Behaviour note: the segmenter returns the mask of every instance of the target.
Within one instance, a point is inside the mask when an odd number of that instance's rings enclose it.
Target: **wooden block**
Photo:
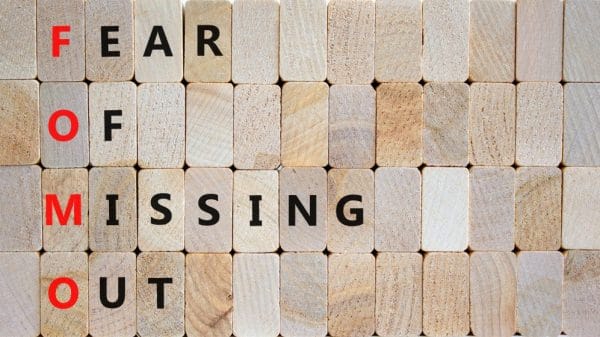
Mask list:
[[[137,248],[137,208],[136,171],[132,168],[92,168],[89,172],[89,246],[92,251],[119,251],[130,252]]]
[[[234,83],[267,84],[275,84],[279,78],[279,0],[246,0],[233,2],[232,29],[232,79]]]
[[[469,87],[466,83],[429,83],[424,86],[424,112],[423,149],[423,163],[432,166],[466,166],[468,162],[468,131]]]
[[[36,49],[36,0],[9,0],[3,2],[3,6],[0,9],[0,27],[3,27],[2,32],[2,39],[0,39],[0,78],[5,79],[35,79],[37,74]]]
[[[375,28],[376,8],[374,0],[328,0],[328,27],[327,81],[332,84],[369,84],[374,80]]]
[[[46,253],[41,256],[40,263],[41,329],[41,334],[48,337],[77,336],[84,337],[88,335],[88,258],[86,252],[68,252],[56,253]]]
[[[134,74],[134,29],[133,0],[87,0],[85,5],[86,45],[86,79],[93,81],[128,81],[132,79]],[[102,39],[107,39],[103,44]]]
[[[0,125],[0,165],[18,165],[35,164],[39,162],[40,156],[40,134],[39,99],[39,85],[37,81],[30,80],[28,81],[0,81],[0,111],[2,111],[3,121]],[[0,46],[0,58],[1,54],[4,49]],[[0,15],[0,21],[1,21],[4,15]],[[3,61],[0,61],[0,67],[2,67]],[[0,27],[4,27],[1,22]]]
[[[233,175],[230,169],[218,168],[190,168],[185,171],[185,228],[184,232],[185,248],[187,252],[204,252],[227,253],[232,250],[232,211]]]
[[[5,166],[0,168],[0,213],[0,251],[36,251],[42,248],[42,221],[41,188],[41,170],[39,166]]]
[[[37,72],[39,81],[83,81],[85,76],[85,29],[84,0],[37,0]]]
[[[233,308],[233,333],[237,336],[256,336],[273,337],[278,336],[280,329],[280,294],[279,256],[275,254],[234,254],[233,259]]]
[[[0,336],[27,337],[38,336],[40,332],[40,290],[39,257],[38,253],[28,252],[26,253],[0,253],[0,274],[3,276],[0,279],[0,296],[3,300],[0,303],[0,321],[3,323],[0,326]]]
[[[341,336],[371,336],[375,329],[375,304],[376,300],[375,287],[375,257],[370,254],[333,254],[328,257],[328,327],[329,333],[332,337]]]
[[[519,167],[516,172],[515,195],[515,244],[521,250],[558,250],[561,245],[561,193],[562,177],[560,169],[552,167]]]
[[[232,333],[232,314],[233,310],[232,287],[232,256],[228,254],[187,254],[185,275],[186,281],[185,298],[185,321],[187,337],[230,337]]]
[[[86,167],[89,163],[88,104],[88,89],[86,83],[78,82],[74,83],[65,82],[61,83],[41,83],[40,88],[41,153],[41,162],[45,168],[59,168]]]
[[[376,331],[379,336],[419,336],[422,330],[422,271],[423,259],[421,255],[416,253],[378,253],[376,260]]]
[[[189,82],[229,82],[231,78],[231,21],[232,5],[230,0],[192,0],[186,2],[184,13],[185,17],[184,70],[184,77]]]
[[[137,82],[179,82],[183,76],[183,27],[182,2],[178,0],[135,0],[135,13],[134,17],[135,27],[135,78]]]
[[[193,167],[230,167],[233,163],[233,139],[234,135],[233,128],[233,87],[231,83],[213,84],[193,83],[187,85],[186,94],[186,163]]]
[[[515,130],[516,108],[515,98],[516,90],[514,84],[492,83],[473,83],[470,87],[469,122],[469,162],[473,165],[502,166],[510,166],[514,163],[515,155]],[[479,0],[479,2],[488,0]]]
[[[422,163],[423,142],[422,138],[423,124],[423,89],[419,83],[383,83],[377,87],[377,104],[376,159],[378,166],[404,166],[419,167]],[[404,2],[396,2],[401,5]]]
[[[596,1],[565,0],[564,16],[564,52],[563,77],[565,81],[574,82],[595,82],[600,81],[600,62],[598,62],[597,57],[600,53],[600,49],[598,45],[600,41],[596,35],[600,28],[600,24],[595,20],[600,14],[600,3]]]
[[[517,89],[516,147],[516,163],[520,166],[558,166],[561,160],[562,149],[563,115],[563,89],[559,83],[519,83]]]
[[[327,257],[322,252],[316,253],[282,253],[281,258],[280,284],[281,336],[325,336],[327,332]]]
[[[83,168],[75,169],[47,169],[42,172],[42,191],[41,196],[43,206],[42,210],[43,218],[43,246],[46,251],[84,251],[88,249],[88,170]]]
[[[559,252],[522,252],[517,255],[518,266],[517,275],[517,329],[522,336],[558,336],[561,330],[563,271],[563,255]]]
[[[600,128],[600,100],[597,95],[600,95],[600,85],[589,83],[567,83],[564,87],[564,117],[563,164],[567,166],[600,166],[600,145],[597,139],[597,132]]]
[[[422,189],[422,251],[462,251],[467,249],[469,223],[468,219],[469,199],[469,171],[465,168],[425,168],[423,172]]]
[[[281,120],[281,163],[285,166],[326,166],[328,162],[328,119],[329,97],[329,86],[325,82],[295,83],[288,82],[283,85],[281,100],[282,115]]]
[[[378,168],[375,172],[375,248],[378,252],[389,251],[405,251],[415,252],[419,251],[421,242],[421,174],[417,168]]]
[[[600,322],[598,319],[598,309],[600,305],[600,289],[598,286],[598,281],[600,270],[600,252],[596,251],[579,251],[575,250],[566,252],[563,290],[562,331],[573,337],[580,336],[591,336],[597,333],[600,328]]]
[[[279,225],[278,221],[279,211],[279,180],[277,171],[245,171],[239,170],[234,172],[233,197],[233,247],[236,252],[275,252],[279,247]]]
[[[94,166],[134,166],[137,161],[137,115],[136,96],[137,86],[132,82],[121,82],[99,83],[90,83],[89,90],[90,147],[90,163]]]
[[[469,203],[469,248],[474,251],[513,251],[515,239],[515,170],[511,167],[471,167],[469,177],[469,186],[470,190]]]
[[[138,172],[138,248],[143,251],[179,251],[184,249],[184,171],[180,169],[145,169]]]
[[[563,0],[518,0],[517,5],[516,81],[546,81],[557,82],[561,80],[562,74],[563,32]]]
[[[376,93],[371,85],[334,85],[330,88],[329,111],[329,164],[336,168],[370,168],[375,165],[376,131]],[[339,0],[332,0],[332,4]]]
[[[469,77],[472,81],[485,82],[513,82],[515,75],[516,11],[516,0],[474,0],[470,4],[469,63]]]
[[[469,73],[469,0],[423,0],[423,77],[425,81],[454,82],[463,82],[467,80]]]
[[[139,336],[154,336],[175,337],[184,335],[184,309],[185,257],[183,253],[177,252],[142,252],[137,259],[137,328]]]
[[[595,207],[590,207],[590,205],[596,205],[600,200],[600,168],[582,168],[568,167],[563,169],[563,197],[562,220],[562,247],[566,249],[600,249],[600,224],[598,220],[600,217],[600,210]]]
[[[280,165],[280,148],[281,90],[279,86],[273,85],[237,85],[234,90],[234,166],[239,169],[273,169]]]
[[[90,334],[94,336],[105,337],[134,336],[136,332],[136,257],[134,253],[101,253],[93,252],[89,257],[89,283],[90,291],[89,314]],[[110,303],[111,308],[106,307],[102,301]],[[121,292],[120,284],[124,285]]]
[[[185,87],[180,83],[151,83],[139,85],[137,94],[138,124],[138,165],[143,168],[180,168],[184,166],[185,148]]]
[[[375,201],[374,190],[374,172],[367,169],[356,169],[352,170],[340,169],[333,169],[328,172],[328,231],[327,248],[330,252],[339,253],[370,253],[374,248],[374,205]]]
[[[280,191],[279,201],[280,246],[285,251],[322,251],[326,248],[327,234],[327,172],[321,168],[286,168],[281,169],[279,175],[280,179],[279,184]]]

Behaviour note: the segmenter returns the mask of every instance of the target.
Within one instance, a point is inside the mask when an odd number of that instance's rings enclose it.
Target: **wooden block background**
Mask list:
[[[600,214],[598,208],[591,206],[600,202],[600,168],[584,168],[568,167],[563,169],[563,188],[562,227],[562,247],[566,249],[600,249],[600,224],[598,221]]]
[[[564,85],[564,117],[563,164],[567,166],[600,166],[600,147],[597,130],[600,130],[600,101],[598,98],[600,95],[600,85],[592,83],[568,83]]]
[[[29,81],[0,81],[0,109],[3,115],[3,121],[0,125],[0,165],[14,165],[37,164],[40,158],[40,128],[39,101],[39,82],[31,80]],[[0,46],[0,50],[4,50]],[[1,21],[3,16],[0,16]]]
[[[4,299],[0,303],[0,335],[5,336],[23,337],[36,336],[40,334],[40,280],[39,257],[38,253],[29,252],[25,253],[0,253],[0,273],[2,276],[0,279],[0,297]]]
[[[36,0],[5,0],[0,10],[0,27],[2,27],[2,38],[0,42],[0,78],[5,79],[34,79],[37,73],[36,48]]]
[[[600,31],[600,25],[596,19],[600,14],[600,3],[593,1],[569,0],[565,2],[564,12],[564,47],[563,76],[565,81],[574,82],[593,82],[600,81],[600,63],[596,56],[600,54],[599,41],[596,32]]]
[[[563,308],[562,315],[563,319],[562,328],[564,332],[571,336],[584,336],[596,334],[600,327],[600,322],[597,318],[600,304],[600,289],[597,282],[600,270],[600,252],[596,251],[583,251],[573,250],[567,252],[565,260],[565,266],[563,292]]]

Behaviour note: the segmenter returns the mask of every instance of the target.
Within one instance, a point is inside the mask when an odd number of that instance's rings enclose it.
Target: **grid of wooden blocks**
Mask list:
[[[251,337],[296,336],[549,336],[600,337],[600,0],[254,0],[126,0],[2,0],[0,10],[0,337],[127,336]]]

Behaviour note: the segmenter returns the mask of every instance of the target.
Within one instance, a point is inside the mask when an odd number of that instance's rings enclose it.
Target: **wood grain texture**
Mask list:
[[[600,31],[600,24],[596,19],[600,14],[600,2],[594,1],[569,0],[565,2],[564,12],[564,50],[563,77],[565,81],[574,82],[593,82],[600,81],[600,63],[595,55],[600,55],[600,49],[599,47],[600,41],[595,33]]]
[[[600,200],[600,168],[584,168],[568,167],[563,169],[563,187],[562,194],[563,198],[562,219],[562,247],[566,249],[600,249],[600,224],[598,220],[600,217],[600,210],[590,205],[596,205]]]
[[[600,166],[600,138],[597,132],[600,127],[600,85],[591,83],[568,83],[564,85],[564,123],[563,158],[562,163],[567,166]]]
[[[0,165],[20,165],[35,164],[39,162],[40,158],[40,128],[39,101],[39,82],[32,80],[24,81],[0,81],[0,111],[2,111],[3,121],[0,125]],[[5,16],[0,15],[0,21]],[[4,26],[0,22],[0,28]],[[4,50],[0,46],[0,50]],[[1,60],[0,64],[4,64]]]
[[[600,323],[597,318],[599,314],[600,302],[600,289],[597,281],[599,277],[600,269],[600,252],[596,251],[581,251],[573,250],[566,252],[563,290],[562,331],[573,337],[579,337],[590,336],[596,334],[600,328]]]
[[[37,74],[36,47],[36,0],[6,0],[0,10],[0,34],[3,38],[0,41],[0,78],[5,79],[34,79]]]
[[[4,299],[0,303],[0,335],[4,336],[21,337],[25,337],[38,336],[40,332],[40,293],[39,254],[31,252],[24,253],[0,253],[0,274],[3,276],[0,279],[0,297]]]

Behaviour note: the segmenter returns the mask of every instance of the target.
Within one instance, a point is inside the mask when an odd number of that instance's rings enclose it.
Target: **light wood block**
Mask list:
[[[0,321],[3,322],[0,326],[0,336],[27,337],[38,336],[40,332],[40,289],[39,256],[37,253],[27,252],[29,253],[0,253],[0,274],[3,276],[0,279],[0,297],[4,299],[0,303]]]
[[[327,248],[330,252],[339,253],[370,253],[374,248],[374,210],[375,206],[374,179],[373,171],[366,169],[355,169],[351,170],[341,169],[333,169],[328,172],[328,231]]]
[[[277,171],[246,171],[238,170],[234,172],[233,197],[233,247],[236,252],[275,252],[279,247],[279,225],[278,221],[279,211],[279,181]]]
[[[186,259],[186,268],[185,273],[186,283],[185,294],[186,298],[185,317],[186,332],[188,337],[230,337],[232,333],[232,314],[233,310],[232,287],[232,256],[228,254],[187,254]]]
[[[331,254],[328,259],[328,327],[329,333],[332,337],[341,336],[371,336],[375,329],[375,304],[376,300],[375,259],[372,254]]]
[[[41,163],[47,168],[61,168],[86,167],[89,163],[88,89],[86,83],[79,82],[73,83],[63,82],[61,83],[41,83],[40,88],[41,156]],[[52,129],[56,132],[54,136],[50,133]]]
[[[421,175],[417,168],[378,168],[375,172],[375,248],[378,252],[389,251],[396,251],[415,252],[419,251],[421,243]]]
[[[9,0],[3,2],[3,6],[0,9],[0,27],[2,27],[2,38],[0,41],[0,78],[5,79],[34,79],[37,74],[36,49],[36,0]]]
[[[233,1],[232,16],[232,79],[234,83],[267,84],[275,84],[279,78],[279,48],[280,12],[278,0],[246,0],[246,1]]]
[[[567,166],[600,166],[600,142],[596,131],[600,129],[600,100],[598,97],[600,94],[600,85],[589,83],[568,83],[564,85],[564,117],[563,164]]]
[[[329,98],[329,86],[323,82],[302,83],[296,82],[294,83],[285,83],[282,88],[281,105],[282,112],[281,123],[281,163],[285,166],[326,166],[328,162],[328,120]]]
[[[137,82],[179,82],[183,76],[183,25],[182,2],[178,0],[135,0],[135,12],[134,16],[135,30],[135,78]]]
[[[0,167],[0,209],[0,251],[36,251],[42,248],[42,215],[41,192],[41,170],[39,166],[11,166],[7,167]]]
[[[561,245],[561,197],[562,175],[560,169],[551,167],[521,167],[516,170],[515,197],[515,244],[521,250],[558,250]]]
[[[562,74],[563,30],[563,0],[518,0],[517,5],[516,74],[517,81],[546,81],[557,82],[561,80]]]
[[[369,84],[374,80],[375,38],[375,27],[376,11],[375,0],[328,0],[327,29],[328,46],[327,57],[327,81],[332,84]]]
[[[561,330],[562,312],[563,266],[563,255],[559,252],[522,252],[517,255],[518,266],[517,275],[517,329],[522,336],[558,336]]]
[[[422,251],[462,251],[467,249],[469,232],[469,171],[465,168],[425,168],[422,172],[423,176],[422,185]]]
[[[288,337],[313,336],[325,336],[327,332],[327,256],[319,252],[317,253],[283,253],[280,257],[280,299],[281,321],[281,335]]]
[[[29,80],[31,81],[0,81],[0,111],[2,111],[3,121],[0,125],[0,165],[18,165],[35,164],[39,162],[40,158],[40,131],[39,102],[39,85],[37,81]],[[5,16],[1,13],[0,20]],[[0,27],[4,27],[0,21]],[[6,50],[0,46],[0,50]],[[0,60],[0,64],[5,63]]]
[[[371,85],[334,85],[330,87],[329,110],[329,165],[336,168],[370,168],[375,165],[376,131],[376,93]]]
[[[600,168],[584,168],[568,167],[563,169],[563,182],[562,235],[562,247],[566,249],[600,249],[600,223],[598,220],[600,217],[600,210],[592,205],[596,205],[600,200]]]
[[[86,78],[92,81],[127,81],[132,79],[134,74],[134,29],[133,0],[87,0],[85,6],[85,22],[86,30],[85,34]],[[106,35],[106,44],[102,45],[102,37]]]
[[[279,256],[275,254],[234,254],[233,259],[233,308],[233,333],[237,336],[256,336],[273,337],[278,336],[280,329],[280,308],[279,304],[280,298],[280,269]]]
[[[416,253],[378,253],[376,260],[376,331],[379,336],[419,336],[422,330],[422,273],[423,259],[421,255]]]
[[[137,204],[136,171],[132,168],[92,168],[89,172],[89,244],[91,251],[113,252],[120,251],[129,252],[134,250],[137,246]]]
[[[230,167],[233,163],[233,140],[234,134],[233,126],[234,122],[233,91],[233,86],[228,83],[216,84],[192,83],[187,86],[186,93],[186,163],[192,167]]]
[[[235,167],[239,169],[273,169],[280,165],[280,148],[281,90],[279,86],[273,85],[237,85],[234,90],[234,154],[233,159]]]
[[[520,166],[558,166],[561,160],[562,148],[563,118],[563,87],[558,83],[519,83],[517,89],[516,147],[516,163]]]
[[[184,232],[185,248],[187,252],[200,252],[227,253],[232,250],[232,215],[233,175],[230,169],[218,168],[191,168],[185,171],[185,228]]]
[[[41,256],[40,263],[41,330],[42,336],[55,337],[69,336],[78,337],[88,336],[88,258],[86,252],[70,252],[56,253],[46,253]],[[50,301],[51,296],[55,298],[60,305],[65,309],[54,306]],[[71,283],[60,282],[60,278],[68,278]],[[57,286],[55,291],[49,291],[53,282]]]
[[[92,336],[107,337],[134,336],[136,331],[136,255],[132,253],[101,253],[93,252],[89,257],[89,285],[90,289],[89,304],[89,331]],[[102,304],[100,294],[101,284],[100,278],[106,278],[106,300],[113,305],[121,304],[115,308],[107,308]],[[123,293],[119,292],[120,278],[124,279]]]
[[[83,81],[85,76],[85,29],[84,0],[38,0],[36,9],[37,17],[37,69],[38,79],[42,81]],[[27,32],[19,32],[19,36]],[[53,41],[57,45],[53,48]],[[56,36],[53,40],[53,31]]]
[[[185,17],[184,72],[185,79],[189,82],[228,82],[231,78],[231,49],[232,39],[231,35],[232,5],[230,0],[192,0],[186,2],[184,13]],[[212,30],[214,26],[218,30],[218,36]],[[207,41],[199,46],[199,41]],[[200,26],[213,26],[209,28]]]
[[[423,162],[430,166],[466,166],[468,162],[468,144],[469,86],[464,83],[429,83],[424,86],[424,103]]]
[[[566,252],[563,291],[562,330],[570,336],[575,337],[591,336],[597,333],[600,328],[600,322],[598,319],[598,309],[600,305],[600,288],[598,288],[598,281],[600,270],[600,252],[596,251],[580,251],[574,250]]]
[[[600,14],[600,2],[592,1],[569,0],[565,1],[564,16],[564,52],[563,77],[565,81],[574,82],[595,82],[600,81],[600,63],[596,56],[600,55],[599,40],[596,33],[600,31],[600,24],[595,20]]]
[[[471,167],[469,177],[469,248],[474,251],[510,251],[514,249],[515,235],[515,170],[511,167]]]
[[[137,256],[137,328],[139,336],[154,336],[175,337],[184,335],[185,269],[185,255],[178,252],[143,252]],[[151,283],[152,279],[163,279],[157,282]],[[164,295],[161,302],[160,292]],[[163,288],[162,293],[157,289]]]
[[[137,93],[138,145],[138,165],[143,168],[180,168],[184,166],[185,152],[185,87],[180,83],[151,83],[139,85]]]
[[[138,246],[141,251],[179,251],[184,249],[184,171],[180,169],[145,169],[138,172]]]

